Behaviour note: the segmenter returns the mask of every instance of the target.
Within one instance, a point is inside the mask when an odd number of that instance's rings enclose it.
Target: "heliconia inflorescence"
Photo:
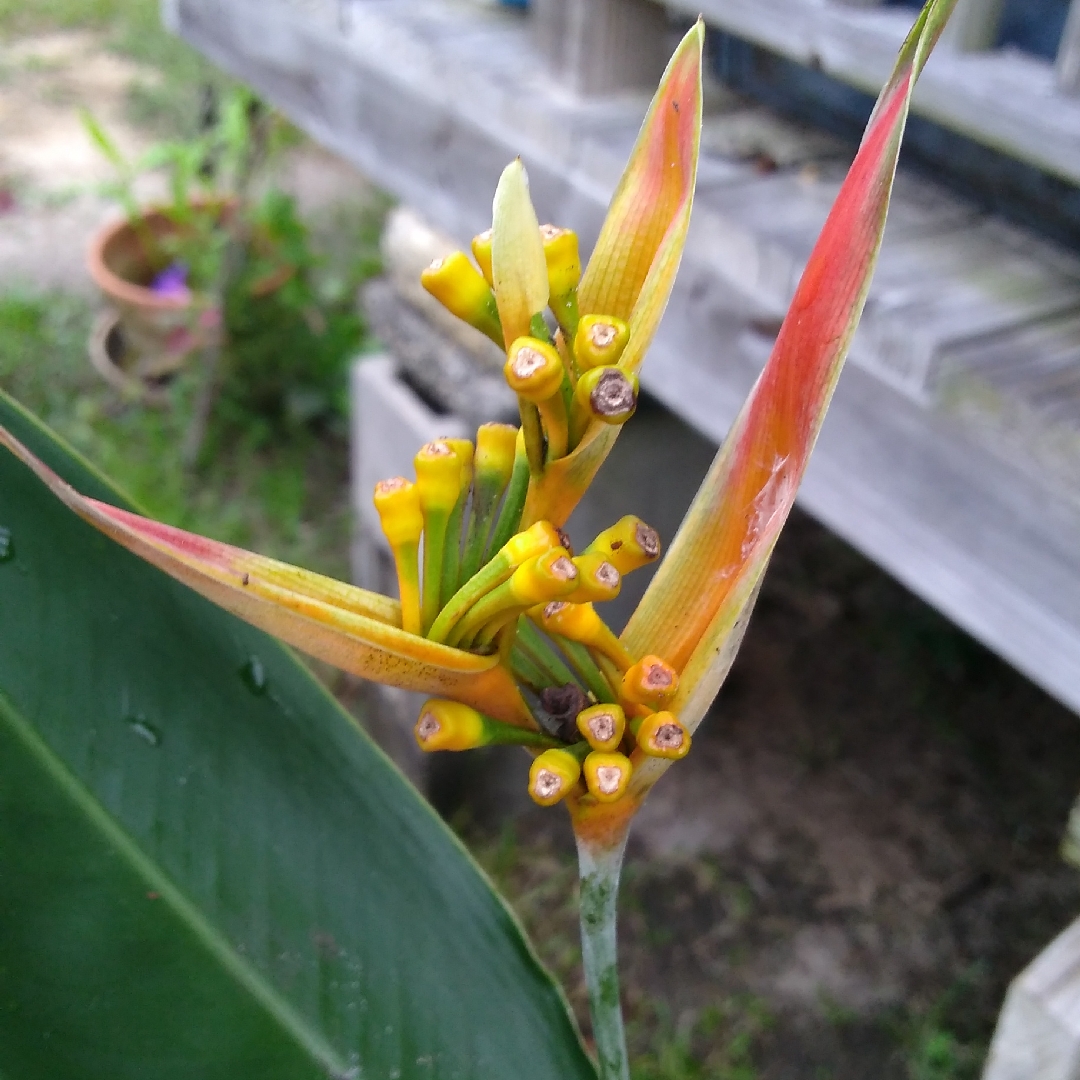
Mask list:
[[[507,165],[495,190],[491,228],[423,271],[422,284],[443,306],[504,349],[506,380],[517,396],[521,425],[484,424],[471,440],[438,438],[418,450],[414,478],[391,477],[377,485],[373,499],[398,572],[398,601],[147,519],[80,495],[2,428],[0,443],[20,457],[65,504],[104,533],[237,615],[314,655],[366,678],[430,695],[415,729],[421,747],[454,750],[513,741],[535,752],[529,792],[541,804],[568,800],[579,845],[590,851],[614,851],[641,801],[670,764],[684,756],[734,657],[770,553],[791,508],[861,313],[879,249],[913,88],[957,0],[928,0],[905,41],[793,298],[772,353],[641,602],[618,636],[596,608],[620,593],[623,577],[660,558],[660,537],[643,520],[625,516],[575,554],[561,530],[638,404],[638,374],[672,289],[688,232],[700,148],[704,27],[700,20],[679,43],[654,97],[586,265],[573,230],[538,222],[521,160]]]

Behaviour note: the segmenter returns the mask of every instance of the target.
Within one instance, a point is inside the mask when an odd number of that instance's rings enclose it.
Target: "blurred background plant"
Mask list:
[[[203,87],[200,124],[192,134],[157,142],[134,161],[127,158],[100,123],[85,109],[82,120],[93,142],[111,164],[115,174],[100,189],[123,208],[140,256],[115,269],[130,283],[148,288],[151,294],[189,303],[192,326],[209,311],[222,330],[199,349],[198,387],[182,444],[183,461],[191,466],[204,450],[214,412],[218,429],[246,433],[258,443],[314,423],[341,423],[347,414],[346,366],[361,344],[365,331],[354,300],[360,282],[378,270],[375,228],[349,258],[333,261],[315,248],[309,226],[300,215],[295,197],[277,186],[272,171],[283,150],[301,141],[294,129],[243,86]],[[165,173],[169,200],[143,205],[135,185],[147,172]]]

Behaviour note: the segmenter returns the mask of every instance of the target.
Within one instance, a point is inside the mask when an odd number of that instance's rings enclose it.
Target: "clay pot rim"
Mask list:
[[[180,311],[192,306],[193,294],[183,298],[164,296],[154,293],[149,287],[135,284],[121,277],[109,268],[104,259],[105,248],[119,233],[133,228],[129,219],[122,216],[103,225],[91,239],[87,253],[87,269],[96,286],[107,296],[119,302],[160,311]],[[140,211],[140,219],[145,220],[155,217],[167,218],[169,206],[151,203]],[[198,206],[229,205],[231,200],[198,200],[192,203]]]

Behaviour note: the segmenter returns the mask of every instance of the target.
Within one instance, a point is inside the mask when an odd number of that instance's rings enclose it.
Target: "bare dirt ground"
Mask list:
[[[110,166],[92,144],[79,119],[79,108],[87,108],[105,126],[125,153],[135,157],[149,146],[149,138],[127,121],[123,102],[134,82],[152,83],[155,72],[104,51],[100,36],[89,32],[64,32],[19,39],[0,48],[0,283],[27,282],[42,288],[58,288],[86,292],[91,287],[84,270],[84,250],[89,237],[111,211],[110,204],[97,193],[95,187],[110,176]],[[151,182],[144,187],[149,195],[155,187]]]
[[[636,824],[626,875],[622,924],[624,982],[640,1078],[935,1080],[975,1076],[1008,980],[1080,911],[1080,877],[1057,856],[1068,808],[1080,787],[1080,723],[1064,710],[809,519],[797,513],[778,549],[743,651],[690,757],[665,777]],[[83,291],[85,241],[111,209],[89,189],[108,172],[78,124],[76,106],[87,106],[133,154],[149,141],[124,115],[124,96],[134,80],[154,80],[154,72],[103,52],[95,35],[71,32],[28,39],[0,47],[0,288],[18,282]],[[583,1016],[576,938],[572,846],[563,814],[523,805],[525,758],[513,753],[442,775],[434,794],[514,901]],[[318,203],[362,183],[347,167],[310,148],[287,165],[296,191]]]

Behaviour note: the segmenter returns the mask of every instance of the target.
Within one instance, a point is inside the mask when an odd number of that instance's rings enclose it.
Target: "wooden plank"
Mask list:
[[[590,95],[604,94],[626,89],[649,89],[655,85],[663,71],[670,51],[667,46],[667,19],[663,8],[648,0],[535,0],[531,16],[538,44],[552,75],[574,92]]]
[[[1080,1],[1072,0],[1059,48],[1056,63],[1056,80],[1058,89],[1063,93],[1073,95],[1080,94]]]
[[[448,231],[464,240],[489,223],[491,193],[505,160],[524,152],[541,216],[578,229],[588,249],[618,172],[614,164],[628,150],[646,103],[634,95],[602,102],[574,100],[533,74],[534,47],[524,26],[476,6],[419,0],[364,0],[347,38],[270,0],[178,0],[181,29],[196,45],[283,107],[297,122]],[[1049,493],[1013,464],[988,452],[955,421],[899,394],[866,369],[859,343],[837,393],[799,499],[804,507],[1072,707],[1080,709],[1080,514],[1075,502]],[[702,165],[703,186],[678,284],[643,373],[643,384],[682,418],[713,440],[721,439],[760,368],[779,315],[825,197],[822,187],[799,212],[805,223],[767,235],[770,204],[777,217],[787,214],[779,195],[798,201],[800,168],[761,177],[751,165],[710,156]],[[952,213],[946,200],[931,214],[923,197],[898,195],[884,259],[898,242],[916,243]],[[743,207],[723,217],[712,203],[741,184],[748,189]],[[749,188],[770,181],[775,198],[755,203]],[[756,229],[731,225],[756,206]],[[1064,272],[1047,257],[1048,272]]]
[[[942,408],[961,419],[987,447],[1029,471],[1036,482],[1057,486],[1063,498],[1075,498],[1080,489],[1080,311],[1074,311],[950,349],[943,354],[935,392]]]
[[[1011,50],[976,54],[940,50],[930,61],[916,89],[913,106],[918,113],[1057,176],[1080,182],[1080,99],[1063,97],[1058,93],[1052,64]],[[910,9],[890,7],[862,10],[828,0],[665,0],[671,8],[692,16],[700,11],[711,24],[875,94],[887,77],[914,14]]]
[[[996,43],[1005,0],[959,0],[942,36],[941,44],[960,52],[978,52],[991,49]]]
[[[998,222],[979,219],[973,208],[926,183],[901,174],[896,190],[886,240],[852,358],[916,399],[925,400],[941,352],[956,343],[1080,305],[1080,263]],[[700,189],[698,209],[717,221],[695,222],[697,229],[708,231],[709,263],[766,307],[785,311],[843,175],[840,163]],[[706,243],[695,238],[689,251],[692,258]]]

